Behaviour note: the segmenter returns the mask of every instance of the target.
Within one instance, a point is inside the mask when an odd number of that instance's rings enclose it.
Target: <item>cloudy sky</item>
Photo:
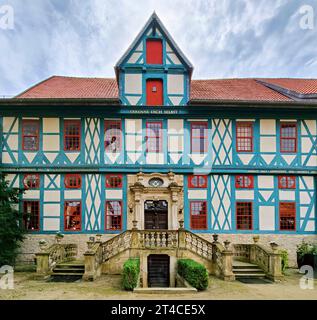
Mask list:
[[[52,75],[103,77],[114,77],[113,67],[154,10],[155,10],[180,47],[195,67],[193,78],[274,77],[298,77],[317,78],[317,0],[122,0],[0,0],[0,95],[15,95],[30,86]],[[14,20],[13,29],[1,28],[1,20],[6,12],[6,4],[12,8]],[[307,6],[313,10],[307,16]],[[301,22],[311,29],[302,28]],[[6,20],[6,27],[11,21]]]

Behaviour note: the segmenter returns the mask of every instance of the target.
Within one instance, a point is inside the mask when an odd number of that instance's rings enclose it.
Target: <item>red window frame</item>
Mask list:
[[[162,65],[163,63],[163,43],[161,39],[147,39],[146,42],[146,64],[151,64]]]
[[[81,120],[64,120],[64,151],[80,151],[81,149]],[[68,133],[67,131],[69,126],[74,126],[75,124],[75,130],[78,132],[76,133]],[[68,146],[67,140],[70,139],[71,139],[72,144],[74,144],[73,146]],[[74,143],[77,141],[79,143]]]
[[[68,200],[64,202],[64,230],[67,231],[81,231],[82,227],[82,212],[81,201],[79,200]],[[70,207],[70,208],[73,206],[68,206],[69,203],[76,203],[74,202],[79,203],[79,204],[80,205],[75,207],[77,208],[79,207],[79,211],[71,210],[71,212],[69,213],[67,213],[67,208]],[[73,218],[75,225],[70,227],[67,227],[68,223],[67,222],[68,217]]]
[[[235,178],[235,185],[236,189],[253,189],[254,187],[254,176],[250,175],[236,175]],[[240,182],[239,180],[241,180],[241,184]]]
[[[208,122],[192,122],[191,125],[191,153],[196,153],[203,154],[207,152],[208,148]],[[201,129],[201,127],[204,131],[203,135],[201,135],[200,130],[198,135],[195,134],[195,130]],[[197,140],[199,141],[199,148],[197,148],[195,143],[193,142]],[[201,150],[201,140],[203,140],[203,150]],[[196,125],[199,128],[195,128]]]
[[[23,204],[23,213],[24,211],[23,218],[23,222],[24,228],[28,231],[39,231],[40,229],[40,201],[38,200],[29,200],[25,201],[24,199]],[[28,211],[28,205],[32,206],[30,208],[29,206],[30,210],[29,209]],[[29,213],[30,215],[29,220],[27,217]]]
[[[111,231],[118,230],[122,230],[122,213],[123,207],[122,209],[123,204],[121,200],[107,200],[105,204],[105,230],[113,230]],[[119,203],[119,207],[114,207],[112,203]],[[109,210],[111,210],[109,206],[110,203],[112,210],[113,208],[113,213],[109,213]],[[120,211],[116,210],[120,208]],[[107,223],[110,221],[110,224]]]
[[[253,230],[253,204],[254,203],[245,201],[242,202],[238,201],[240,202],[236,202],[236,226],[237,230]],[[246,210],[250,210],[250,212],[243,212]]]
[[[105,120],[104,123],[104,128],[105,142],[104,140],[105,146],[105,150],[109,152],[113,152],[112,147],[111,149],[112,140],[115,136],[116,140],[116,148],[115,152],[120,152],[122,149],[122,124],[121,120]]]
[[[66,174],[64,180],[64,184],[66,189],[77,189],[81,188],[82,182],[82,178],[80,174]]]
[[[279,230],[284,231],[296,231],[296,202],[280,202],[279,205]]]
[[[38,151],[39,149],[39,136],[40,124],[39,120],[22,119],[22,150],[25,151]],[[33,149],[30,149],[26,148],[25,138],[35,138],[35,146],[37,146]],[[25,131],[25,126],[28,124],[33,124],[35,127],[35,133],[33,134],[26,134]]]
[[[23,178],[23,184],[24,188],[28,190],[31,189],[39,189],[40,187],[40,175],[38,174],[33,174],[29,173],[31,174],[25,174]],[[30,176],[34,176],[34,181],[30,183],[32,184],[30,185],[28,185],[26,181],[26,179]]]
[[[208,176],[206,175],[191,175],[189,176],[188,177],[188,187],[191,188],[207,188]],[[195,183],[195,179],[197,180]]]
[[[162,147],[162,138],[163,122],[161,121],[150,121],[146,122],[146,152],[159,153],[161,153],[163,148]],[[155,131],[151,129],[151,124],[158,125],[159,125],[159,133],[157,136]],[[152,144],[152,140],[154,140],[154,144]]]
[[[253,122],[236,121],[236,148],[237,152],[253,152],[253,139],[254,133],[253,126]],[[251,130],[250,131],[250,132],[247,131]]]
[[[281,189],[295,189],[296,187],[296,177],[294,176],[289,176],[283,175],[285,176],[278,176],[278,188]],[[281,180],[285,179],[285,183]]]
[[[190,201],[190,226],[192,230],[207,230],[207,201]],[[198,212],[199,209],[201,211],[205,213],[197,213],[195,215],[195,211]],[[201,208],[198,207],[201,206]]]
[[[121,188],[122,188],[123,179],[122,175],[118,174],[109,174],[105,176],[106,180],[106,188],[116,189]],[[118,185],[114,186],[113,186],[110,180],[110,179],[114,179],[114,183]],[[118,179],[119,181],[119,182],[117,181]]]
[[[280,149],[281,153],[296,153],[297,151],[297,131],[298,131],[296,122],[281,122],[280,125]],[[283,131],[287,128],[295,128],[295,132],[293,136],[289,135],[290,134],[289,132],[283,133]],[[285,148],[285,144],[289,146]],[[288,147],[293,146],[293,149]]]

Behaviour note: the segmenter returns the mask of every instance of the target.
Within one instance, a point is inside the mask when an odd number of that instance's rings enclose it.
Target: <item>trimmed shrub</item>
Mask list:
[[[187,282],[198,290],[205,290],[208,286],[208,273],[206,267],[201,264],[191,259],[179,259],[177,264],[178,274],[184,278]]]
[[[126,290],[132,290],[137,286],[140,270],[140,260],[137,258],[130,258],[124,263],[123,268],[123,288]]]

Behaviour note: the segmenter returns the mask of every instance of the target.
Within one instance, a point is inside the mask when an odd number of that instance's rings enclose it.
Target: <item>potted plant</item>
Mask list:
[[[303,265],[307,264],[306,262],[307,258],[306,255],[308,255],[312,252],[313,246],[309,243],[308,243],[303,240],[301,243],[302,244],[297,245],[297,251],[296,249],[297,257],[297,263],[299,270]]]
[[[61,232],[57,232],[55,238],[56,238],[56,242],[59,243],[60,243],[62,239],[64,236]]]

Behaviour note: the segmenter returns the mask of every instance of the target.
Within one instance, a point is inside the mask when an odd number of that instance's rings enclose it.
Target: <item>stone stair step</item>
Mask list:
[[[264,273],[235,273],[235,277],[238,278],[253,278],[264,277],[267,275]]]
[[[233,268],[236,269],[258,269],[260,268],[256,265],[245,265],[247,266],[237,265],[233,264]]]
[[[251,269],[249,268],[241,269],[237,269],[233,268],[233,272],[242,273],[248,272],[247,273],[259,272],[263,273],[263,270],[259,268],[255,268]]]
[[[54,268],[53,271],[53,273],[59,273],[57,274],[65,273],[69,274],[70,273],[83,274],[85,270],[83,269],[85,268]]]
[[[69,272],[57,273],[53,272],[52,271],[51,276],[82,276],[83,273],[79,273]]]

